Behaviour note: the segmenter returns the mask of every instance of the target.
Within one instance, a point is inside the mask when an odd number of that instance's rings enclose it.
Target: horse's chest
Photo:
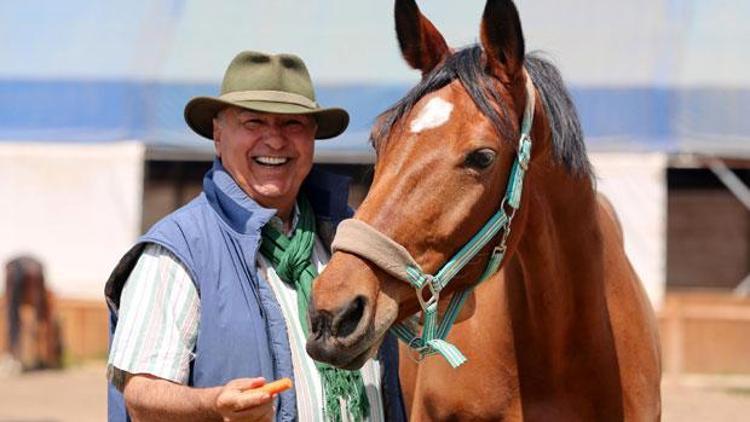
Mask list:
[[[508,367],[499,364],[499,360],[491,363],[477,359],[457,369],[453,369],[440,360],[433,359],[422,363],[419,369],[419,375],[415,386],[414,403],[412,407],[412,420],[452,421],[475,420],[480,421],[521,420],[521,407],[518,380],[514,366]]]
[[[402,366],[412,366],[411,371],[402,371],[402,384],[410,384],[403,375],[415,378],[412,384],[413,398],[411,420],[419,421],[484,420],[490,421],[509,420],[522,420],[522,415],[512,327],[506,304],[502,280],[494,279],[479,286],[466,305],[461,316],[448,337],[468,358],[468,362],[454,370],[445,360],[438,357],[427,358],[417,366],[403,353],[409,353],[402,349]]]
[[[413,409],[412,420],[419,421],[521,421],[522,415],[520,397],[508,388],[502,388],[495,390],[490,390],[483,388],[474,389],[457,385],[455,390],[434,391],[426,391]]]

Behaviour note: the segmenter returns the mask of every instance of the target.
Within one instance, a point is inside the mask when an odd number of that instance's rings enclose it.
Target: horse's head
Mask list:
[[[443,37],[421,13],[413,0],[397,0],[395,10],[398,39],[405,60],[423,75],[422,81],[401,100],[379,118],[372,135],[377,157],[373,184],[354,217],[403,247],[425,273],[433,274],[479,231],[500,206],[516,156],[522,121],[527,101],[527,74],[524,68],[524,42],[518,13],[511,0],[487,2],[482,19],[480,45],[455,52],[448,47]],[[376,351],[386,331],[395,323],[420,310],[415,289],[369,258],[349,252],[337,251],[314,285],[310,314],[312,328],[307,347],[311,357],[345,368],[357,368]],[[475,283],[480,276],[497,241],[493,240],[479,252],[446,289],[445,293]],[[549,137],[542,107],[536,107],[533,139]],[[524,213],[519,211],[514,220],[514,227],[523,225]],[[508,254],[512,253],[517,236],[507,238]],[[546,146],[534,144],[535,156]]]

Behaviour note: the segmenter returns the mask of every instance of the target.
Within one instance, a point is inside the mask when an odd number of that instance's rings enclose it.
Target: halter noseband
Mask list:
[[[466,299],[476,286],[496,272],[502,264],[507,248],[506,243],[511,231],[511,223],[520,205],[524,177],[530,161],[532,141],[530,135],[533,122],[535,97],[533,83],[526,72],[526,86],[527,100],[522,123],[517,155],[512,167],[505,194],[499,209],[465,245],[433,275],[425,273],[406,249],[362,220],[350,219],[342,221],[339,225],[332,246],[333,252],[343,251],[357,255],[372,262],[389,274],[410,284],[415,289],[424,317],[424,324],[421,335],[417,334],[415,317],[391,327],[391,331],[411,348],[418,352],[421,358],[438,353],[443,356],[455,369],[467,360],[457,347],[449,343],[445,339]],[[440,293],[447,285],[502,229],[503,233],[499,243],[493,250],[487,266],[476,284],[454,293],[442,321],[438,323],[438,302]],[[429,299],[424,299],[425,288],[429,289]]]

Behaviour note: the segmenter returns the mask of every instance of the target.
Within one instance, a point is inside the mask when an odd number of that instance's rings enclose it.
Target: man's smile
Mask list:
[[[292,159],[288,157],[259,156],[255,156],[257,157],[252,157],[252,160],[257,163],[264,166],[274,167],[278,167],[288,163]]]

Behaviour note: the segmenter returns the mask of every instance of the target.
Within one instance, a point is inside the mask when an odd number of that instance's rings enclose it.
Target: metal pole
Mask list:
[[[707,162],[708,166],[725,185],[746,208],[750,211],[750,190],[736,174],[729,169],[723,161],[714,157],[708,157]]]
[[[729,169],[723,161],[714,157],[708,157],[707,162],[708,166],[713,172],[746,208],[750,211],[750,190],[736,174]],[[748,274],[737,286],[734,290],[735,295],[745,296],[750,295],[750,274]]]

